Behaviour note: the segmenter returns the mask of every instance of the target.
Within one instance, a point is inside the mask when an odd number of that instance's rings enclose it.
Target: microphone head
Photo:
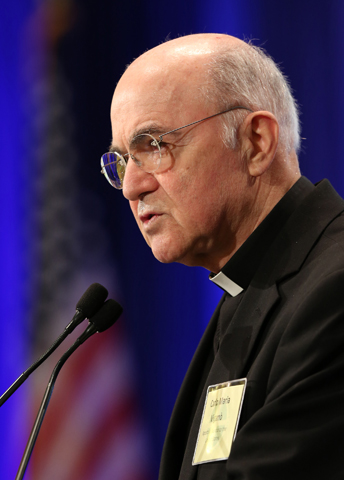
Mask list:
[[[114,324],[118,319],[122,313],[123,309],[121,305],[113,299],[108,299],[93,317],[89,319],[92,324],[96,327],[96,332],[103,332]]]
[[[84,318],[89,318],[95,315],[95,314],[100,308],[104,303],[108,295],[107,289],[98,283],[93,283],[85,292],[80,299],[76,305],[76,309],[82,311]]]

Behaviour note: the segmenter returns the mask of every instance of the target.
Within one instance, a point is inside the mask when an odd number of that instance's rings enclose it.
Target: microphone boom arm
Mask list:
[[[22,480],[26,470],[29,461],[38,435],[52,394],[57,377],[62,367],[75,350],[91,336],[95,333],[105,331],[115,323],[121,314],[123,309],[119,303],[111,299],[106,301],[97,313],[90,318],[90,323],[84,332],[79,336],[75,342],[64,354],[57,363],[51,375],[46,389],[34,424],[17,473],[15,480]]]
[[[21,461],[15,480],[19,480],[23,479],[30,458],[35,444],[46,412],[51,398],[57,377],[61,369],[67,360],[78,347],[97,330],[93,324],[90,324],[86,330],[64,354],[57,363],[51,375],[34,424]]]

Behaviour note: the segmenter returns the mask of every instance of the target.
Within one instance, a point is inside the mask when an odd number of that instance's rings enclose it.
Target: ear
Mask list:
[[[242,140],[241,145],[250,175],[253,177],[261,176],[270,166],[275,156],[277,148],[279,136],[279,126],[276,118],[272,113],[265,111],[258,111],[251,114],[246,118],[243,127]]]

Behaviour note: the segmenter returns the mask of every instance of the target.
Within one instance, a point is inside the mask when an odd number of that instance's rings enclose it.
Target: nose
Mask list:
[[[123,194],[126,199],[133,201],[140,199],[144,193],[145,194],[150,193],[158,188],[159,184],[157,180],[153,174],[145,172],[137,165],[130,158],[127,164],[123,182]]]

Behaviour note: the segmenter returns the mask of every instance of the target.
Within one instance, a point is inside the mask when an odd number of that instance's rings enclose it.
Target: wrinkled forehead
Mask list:
[[[171,101],[171,99],[176,99],[180,100],[186,92],[191,90],[193,94],[195,89],[195,82],[189,80],[190,78],[185,79],[180,69],[174,69],[162,68],[157,66],[153,66],[144,70],[136,68],[128,69],[121,78],[115,90],[113,101],[119,106],[124,102],[127,107],[129,102],[139,102],[146,103],[152,101],[157,104]]]
[[[149,117],[168,114],[172,116],[179,116],[181,122],[185,112],[195,108],[199,111],[199,105],[203,103],[203,89],[208,81],[207,74],[201,63],[192,58],[188,64],[173,57],[167,59],[155,57],[153,62],[150,58],[136,60],[127,70],[120,80],[114,93],[111,110],[111,118],[114,130],[118,130],[121,123],[133,122],[149,120]]]

